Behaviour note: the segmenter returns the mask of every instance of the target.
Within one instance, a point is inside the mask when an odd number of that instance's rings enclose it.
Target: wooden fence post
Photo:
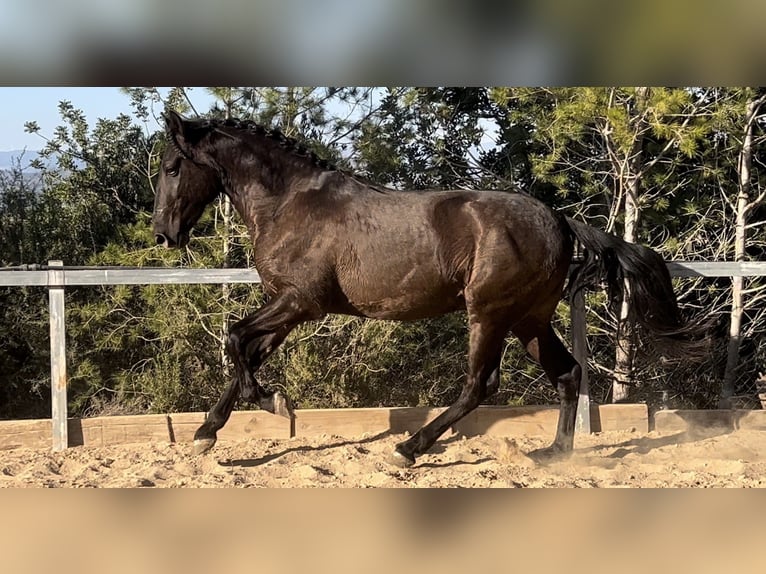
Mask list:
[[[52,451],[60,451],[68,448],[66,353],[65,328],[64,269],[54,269],[63,267],[62,261],[52,259],[48,264],[48,277],[50,328],[51,369],[52,425]]]
[[[579,388],[575,432],[587,434],[591,433],[590,414],[590,399],[589,394],[587,338],[586,325],[585,304],[583,292],[579,291],[575,296],[570,309],[571,319],[573,355],[581,367],[581,380]]]

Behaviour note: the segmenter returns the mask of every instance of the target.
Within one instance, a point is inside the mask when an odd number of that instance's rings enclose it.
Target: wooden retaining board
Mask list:
[[[649,431],[649,412],[646,404],[618,404],[596,405],[591,404],[591,432],[621,431],[619,430],[634,430],[637,432],[645,433]]]
[[[412,407],[402,408],[359,408],[337,409],[303,409],[295,411],[295,437],[309,437],[325,435],[332,435],[344,437],[353,437],[368,434],[378,434],[384,432],[396,433],[413,432],[432,420],[445,410],[444,408]]]
[[[179,413],[168,415],[146,415],[98,417],[82,419],[68,419],[68,446],[104,446],[135,443],[156,442],[191,442],[195,431],[205,419],[205,413]],[[220,441],[244,440],[248,438],[289,438],[291,434],[290,420],[260,411],[234,411],[226,426],[218,434]],[[0,421],[0,450],[16,448],[51,448],[52,422],[47,420]]]
[[[51,448],[52,444],[52,422],[49,420],[29,420],[7,421],[0,421],[0,450],[6,450],[16,448]]]
[[[236,441],[257,438],[287,439],[291,437],[332,435],[350,438],[370,434],[414,432],[443,412],[445,408],[403,407],[399,408],[315,409],[297,410],[293,421],[258,410],[233,412],[227,424],[219,433],[219,441]],[[99,417],[68,420],[69,446],[100,446],[152,442],[191,442],[195,431],[205,419],[205,412],[171,414]],[[468,436],[485,435],[508,436],[554,436],[558,419],[558,406],[499,407],[483,406],[470,413],[453,427],[453,431]],[[648,414],[645,404],[625,405],[591,405],[591,426],[594,432],[613,430],[635,430],[641,432],[648,431]],[[31,448],[51,448],[51,420],[26,420],[22,421],[0,421],[0,450],[22,447]]]
[[[227,423],[218,433],[218,441],[227,441],[246,440],[250,438],[264,438],[285,439],[291,437],[291,420],[259,410],[253,411],[233,411]],[[205,421],[206,413],[179,413],[167,415],[172,435],[166,439],[172,442],[191,442],[198,427]]]
[[[766,410],[756,410],[734,409],[730,410],[719,409],[717,410],[667,410],[659,411],[654,414],[654,430],[661,432],[681,432],[696,428],[709,429],[722,429],[733,430],[737,429],[766,430]]]
[[[439,408],[415,407],[411,408],[329,409],[309,409],[296,411],[295,436],[334,435],[344,437],[352,437],[366,434],[415,432],[446,409]],[[554,436],[558,420],[559,410],[557,406],[526,406],[522,407],[480,406],[454,425],[452,430],[466,436],[486,435],[507,436]],[[648,410],[645,404],[595,405],[591,406],[591,427],[594,432],[634,429],[639,432],[648,432]]]

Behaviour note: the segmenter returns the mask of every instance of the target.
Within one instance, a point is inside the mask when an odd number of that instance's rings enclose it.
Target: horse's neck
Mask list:
[[[248,228],[254,241],[262,233],[267,232],[281,205],[289,202],[291,197],[306,190],[320,188],[323,171],[305,158],[296,156],[288,151],[274,148],[271,143],[261,143],[253,147],[246,147],[225,158],[220,158],[222,171],[229,175],[225,187],[234,207]]]
[[[265,181],[261,176],[262,172],[250,175],[244,174],[232,179],[226,193],[229,197],[234,208],[248,228],[254,242],[260,234],[268,231],[282,205],[288,203],[295,194],[311,186],[311,182],[316,177],[309,171],[297,170],[286,177]],[[281,184],[275,182],[280,180]]]
[[[258,228],[263,228],[265,223],[268,219],[270,213],[274,211],[275,207],[279,201],[279,197],[267,193],[261,189],[256,189],[254,183],[246,186],[238,186],[231,190],[227,190],[227,195],[231,201],[232,205],[253,236]]]

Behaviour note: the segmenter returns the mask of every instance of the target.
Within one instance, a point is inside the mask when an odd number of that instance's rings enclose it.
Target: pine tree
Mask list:
[[[555,185],[558,195],[571,204],[570,213],[592,220],[607,231],[617,232],[628,242],[643,241],[641,215],[644,209],[666,204],[673,194],[659,183],[676,169],[679,158],[695,156],[710,127],[701,114],[701,104],[690,90],[658,88],[609,88],[497,89],[492,96],[502,105],[527,111],[534,138],[541,151],[531,159],[534,176]],[[629,390],[635,383],[632,376],[635,351],[634,332],[626,320],[629,310],[626,302],[622,302],[617,318],[617,343],[613,374],[612,397],[613,402],[627,400]]]

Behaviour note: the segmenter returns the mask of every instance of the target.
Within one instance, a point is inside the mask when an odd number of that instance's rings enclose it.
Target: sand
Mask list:
[[[607,432],[577,437],[572,457],[542,466],[524,454],[547,444],[550,439],[452,435],[443,438],[411,468],[401,470],[386,461],[394,445],[407,435],[362,436],[351,439],[332,436],[278,440],[259,439],[218,444],[211,452],[195,457],[189,443],[159,443],[96,447],[74,447],[58,453],[37,449],[14,449],[0,452],[0,487],[363,487],[505,487],[766,487],[766,432],[749,430],[670,433]]]

